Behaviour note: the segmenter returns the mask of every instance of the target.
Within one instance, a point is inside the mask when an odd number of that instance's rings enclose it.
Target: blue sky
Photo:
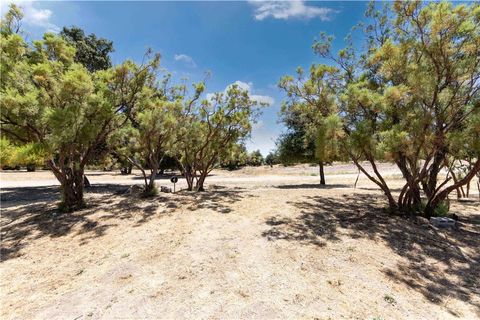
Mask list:
[[[298,65],[307,68],[312,63],[325,62],[313,54],[311,46],[316,36],[323,31],[335,36],[334,49],[339,51],[344,45],[343,39],[353,26],[362,19],[367,2],[315,2],[311,1],[275,2],[239,2],[177,2],[77,1],[59,2],[40,1],[36,2],[18,2],[25,12],[23,27],[29,40],[40,38],[45,31],[55,31],[64,26],[79,26],[89,33],[112,40],[116,51],[112,57],[115,64],[127,59],[140,60],[148,47],[162,54],[161,66],[173,73],[176,79],[187,78],[191,81],[198,81],[204,78],[206,70],[212,73],[207,82],[207,92],[223,91],[230,83],[238,82],[259,100],[271,102],[271,106],[264,109],[252,133],[252,139],[246,144],[249,150],[260,149],[264,156],[275,147],[275,140],[284,129],[278,121],[278,113],[284,95],[276,86],[281,76],[294,73]],[[6,7],[2,0],[2,16]]]

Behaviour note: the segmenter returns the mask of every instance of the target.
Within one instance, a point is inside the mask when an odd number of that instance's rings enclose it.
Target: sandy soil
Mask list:
[[[452,211],[461,216],[458,230],[438,230],[412,220],[389,216],[384,209],[385,202],[379,191],[364,177],[360,177],[356,190],[351,187],[358,173],[350,164],[327,167],[327,187],[318,188],[317,168],[306,166],[283,168],[246,168],[235,172],[215,171],[207,180],[208,191],[203,193],[179,192],[175,194],[162,194],[153,199],[142,199],[128,192],[129,185],[143,182],[138,175],[124,176],[116,173],[88,172],[93,187],[87,192],[88,207],[73,214],[58,215],[54,206],[58,198],[57,184],[50,172],[0,172],[2,213],[1,220],[2,250],[0,286],[0,318],[5,319],[206,319],[476,319],[480,318],[480,214],[478,200],[452,202]],[[386,165],[381,169],[387,172],[392,184],[400,186],[396,169]],[[158,180],[159,185],[172,186],[167,177]],[[177,188],[185,187],[181,180]]]

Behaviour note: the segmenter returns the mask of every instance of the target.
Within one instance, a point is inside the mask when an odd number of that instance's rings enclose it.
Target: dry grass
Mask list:
[[[432,319],[480,318],[480,215],[477,202],[453,203],[453,211],[461,217],[459,230],[439,230],[423,226],[413,221],[391,216],[384,210],[385,203],[377,189],[362,177],[355,191],[351,186],[356,174],[346,167],[331,167],[327,179],[329,186],[320,188],[315,184],[318,177],[308,175],[317,168],[301,166],[296,168],[246,168],[239,172],[216,171],[208,180],[209,192],[197,194],[182,191],[176,194],[164,194],[152,199],[141,199],[126,192],[129,184],[142,182],[136,178],[104,173],[88,174],[94,186],[87,193],[88,207],[73,214],[58,215],[54,206],[58,195],[57,186],[40,186],[54,183],[49,173],[37,172],[26,177],[19,173],[2,173],[2,251],[0,300],[2,304],[0,318],[78,319],[199,318],[225,319],[254,318],[385,319],[419,318]],[[169,185],[169,181],[160,179],[159,183]]]

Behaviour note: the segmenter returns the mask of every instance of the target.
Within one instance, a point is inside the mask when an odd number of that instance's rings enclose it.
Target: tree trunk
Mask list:
[[[324,167],[324,163],[323,161],[319,161],[319,169],[320,181],[320,185],[325,185],[326,183],[325,184]]]
[[[430,171],[426,178],[423,182],[422,184],[424,193],[425,193],[427,197],[429,197],[433,196],[436,189],[438,175],[442,168],[445,161],[445,152],[443,151],[438,151],[435,155],[432,164],[430,168]]]
[[[196,187],[196,191],[204,191],[204,183],[207,173],[201,173],[201,174],[198,180],[197,179]]]
[[[418,185],[418,179],[420,174],[415,166],[411,165],[412,163],[416,163],[416,161],[410,161],[402,152],[396,152],[396,158],[395,163],[402,173],[402,175],[406,182],[398,198],[397,204],[400,211],[411,213],[413,208],[414,209],[420,208],[421,202],[420,189]],[[409,168],[408,163],[410,163],[410,167]]]
[[[465,197],[465,195],[464,191],[462,187],[460,187],[456,189],[457,195],[457,199],[459,199],[463,197]],[[455,173],[454,172],[452,168],[450,171],[450,173],[451,175],[455,184],[458,183],[458,180]]]
[[[371,164],[378,179],[378,180],[368,173],[365,169],[351,153],[349,153],[350,157],[359,170],[365,175],[373,182],[381,188],[388,200],[390,210],[393,212],[398,210],[398,206],[392,195],[390,190],[385,181],[378,171],[378,170],[374,161],[370,157],[369,161]]]
[[[450,193],[454,190],[465,185],[475,177],[480,171],[480,159],[478,159],[471,169],[466,175],[465,177],[459,180],[455,183],[447,187],[442,190],[437,190],[429,199],[426,206],[424,211],[424,215],[429,219],[434,213],[435,209],[441,202],[445,200]],[[446,180],[438,189],[441,189],[442,185],[446,184]]]
[[[152,164],[150,170],[150,177],[148,181],[148,184],[146,184],[144,194],[148,196],[153,195],[153,192],[155,188],[155,180],[157,175],[158,165],[159,164]]]
[[[144,188],[143,194],[146,198],[148,196],[152,196],[154,195],[153,193],[154,187],[155,189],[155,184],[153,183],[149,183],[145,185],[145,190]]]
[[[83,199],[84,191],[84,179],[83,169],[73,170],[73,175],[65,177],[64,181],[61,181],[61,186],[62,202],[60,207],[63,211],[70,212],[84,207],[84,197]]]
[[[187,189],[188,191],[192,191],[193,189],[193,184],[194,178],[192,172],[187,168],[185,168],[183,174],[184,172],[185,179],[187,183]]]

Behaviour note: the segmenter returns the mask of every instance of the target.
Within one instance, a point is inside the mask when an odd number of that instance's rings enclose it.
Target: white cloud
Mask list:
[[[252,94],[253,90],[253,83],[251,82],[246,83],[241,81],[236,80],[233,84],[235,84],[240,88],[243,90],[247,91],[250,95],[251,99],[260,103],[265,103],[269,105],[273,105],[275,101],[272,97],[264,95],[258,95]],[[226,91],[228,88],[227,86]]]
[[[279,128],[275,126],[269,125],[265,125],[261,119],[258,123],[261,123],[260,127],[255,125],[254,123],[252,127],[251,138],[246,141],[246,147],[249,152],[260,150],[263,156],[265,156],[271,151],[275,150],[276,146],[275,142],[280,134]]]
[[[285,20],[290,19],[304,19],[308,20],[314,18],[318,18],[323,21],[329,20],[331,14],[335,12],[333,9],[308,5],[302,0],[294,0],[292,1],[249,1],[250,4],[255,7],[254,16],[255,19],[260,21],[270,17],[277,19],[281,19]]]
[[[179,61],[183,62],[188,66],[194,68],[196,67],[196,63],[194,62],[193,58],[185,54],[175,54],[174,57],[175,61]]]
[[[241,89],[250,93],[253,87],[253,83],[251,82],[246,83],[238,80],[232,84],[227,87],[227,88],[233,85],[236,85]]]
[[[225,88],[224,93],[226,93],[229,88],[233,85],[236,85],[241,89],[248,92],[250,96],[251,99],[259,103],[264,103],[270,105],[270,106],[274,104],[274,98],[264,95],[258,95],[252,94],[253,88],[253,84],[252,82],[248,82],[248,83],[237,80],[232,84],[229,85]],[[206,99],[209,100],[213,99],[214,95],[213,93],[207,93],[206,95]]]
[[[264,103],[268,105],[273,105],[275,101],[274,100],[272,97],[263,95],[250,95],[251,99],[260,103]]]
[[[24,16],[22,20],[22,24],[35,28],[41,29],[42,31],[58,33],[61,29],[50,21],[53,15],[52,11],[48,9],[41,9],[37,7],[38,2],[26,1],[17,1],[2,1],[1,10],[2,16],[7,12],[9,4],[12,2],[14,3],[22,9]]]

